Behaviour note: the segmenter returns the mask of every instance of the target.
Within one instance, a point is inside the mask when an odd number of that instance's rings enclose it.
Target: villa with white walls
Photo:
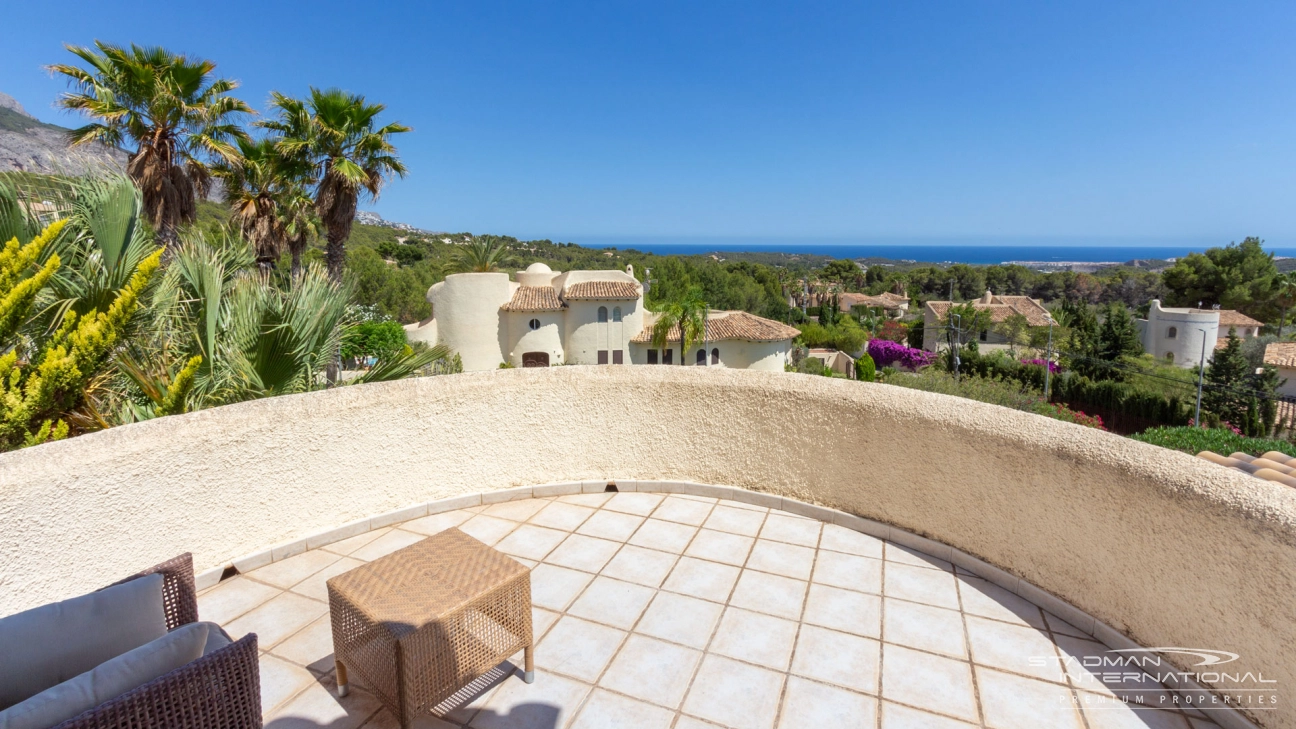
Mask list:
[[[658,316],[644,308],[644,290],[629,265],[625,270],[555,272],[539,261],[511,276],[503,272],[451,274],[431,287],[426,295],[433,311],[426,320],[405,326],[408,340],[445,345],[460,356],[465,371],[497,369],[505,363],[517,367],[543,367],[561,365],[687,364],[781,371],[790,361],[791,341],[799,332],[790,326],[741,311],[711,311],[707,315],[706,336],[683,353],[679,351],[678,330],[670,332],[665,347],[652,346],[652,330]]]

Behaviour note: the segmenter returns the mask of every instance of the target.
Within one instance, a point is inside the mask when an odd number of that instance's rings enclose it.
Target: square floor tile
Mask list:
[[[631,545],[679,554],[683,552],[698,530],[692,526],[650,518],[644,522],[629,541]]]
[[[804,603],[807,583],[803,581],[744,569],[730,599],[731,605],[792,620],[799,620]]]
[[[757,540],[748,558],[746,568],[762,571],[802,580],[809,580],[815,560],[815,549],[761,538]]]
[[[237,619],[223,626],[232,639],[238,640],[248,633],[256,633],[258,637],[258,647],[263,650],[270,648],[283,639],[312,623],[319,617],[328,613],[328,605],[290,592],[285,592],[255,608]]]
[[[1092,636],[1074,625],[1051,613],[1044,611],[1045,618],[1049,628],[1055,633],[1091,640]]]
[[[235,577],[218,584],[198,597],[198,608],[201,619],[225,625],[247,612],[275,597],[281,593],[280,589],[241,577]]]
[[[428,538],[424,535],[418,534],[401,530],[392,530],[377,539],[351,553],[352,558],[367,561],[372,561]]]
[[[975,725],[884,701],[881,705],[881,729],[975,729]]]
[[[683,556],[678,562],[663,585],[663,589],[721,603],[727,602],[741,571],[738,567],[730,566]]]
[[[592,688],[588,685],[559,676],[551,675],[537,678],[531,685],[516,679],[506,680],[474,717],[470,725],[474,729],[561,729],[568,726]]]
[[[883,540],[835,524],[824,524],[822,532],[819,549],[879,559],[883,559]]]
[[[875,594],[882,594],[882,560],[820,549],[817,555],[812,581],[821,584]]]
[[[1078,710],[1071,703],[1073,696],[1068,686],[1044,682],[977,667],[976,676],[986,724],[994,729],[1037,729],[1044,726],[1053,729],[1083,729]]]
[[[627,541],[644,520],[641,516],[602,510],[589,517],[576,531],[577,533],[621,542]]]
[[[568,614],[581,617],[627,630],[632,628],[653,597],[654,589],[643,586],[599,576],[588,586],[580,597],[567,610]]]
[[[723,504],[715,506],[705,523],[703,528],[750,537],[755,537],[760,531],[761,526],[767,515],[763,512],[747,510],[729,505]]]
[[[340,555],[317,549],[302,553],[246,573],[248,577],[283,589],[287,589],[340,559]]]
[[[600,682],[601,686],[671,709],[677,709],[685,694],[698,662],[702,656],[701,652],[639,635],[630,635]]]
[[[1095,701],[1085,701],[1090,697],[1082,695],[1081,700],[1082,712],[1090,729],[1196,729],[1200,725],[1191,723],[1193,719],[1178,711],[1166,711],[1145,707],[1139,708],[1134,704],[1108,697],[1104,701],[1101,696]],[[1213,723],[1198,720],[1203,728],[1208,726],[1217,729]]]
[[[545,562],[592,573],[598,573],[621,547],[621,543],[577,534],[572,534],[545,558]]]
[[[973,662],[979,664],[1055,682],[1064,682],[1065,678],[1053,641],[1038,629],[995,621],[968,615],[966,621]]]
[[[773,726],[779,703],[784,676],[773,671],[748,665],[715,655],[706,655],[683,705],[683,712],[736,729],[769,729]]]
[[[955,579],[952,573],[928,568],[922,568],[889,561],[884,568],[883,593],[887,596],[956,610],[959,609],[959,598]]]
[[[743,565],[754,542],[752,538],[703,528],[697,534],[684,553],[689,556],[737,566]]]
[[[530,519],[528,523],[566,531],[572,531],[576,529],[591,515],[595,513],[595,509],[554,500]]]
[[[681,715],[675,725],[675,729],[725,729],[719,725],[708,722],[705,722],[685,715]]]
[[[625,545],[602,570],[603,575],[655,588],[659,587],[678,559],[677,555],[630,545]]]
[[[963,612],[1003,621],[1040,628],[1046,627],[1041,611],[1037,606],[1006,590],[985,580],[966,575],[959,575],[957,578]]]
[[[527,521],[551,502],[545,499],[530,498],[491,504],[482,509],[481,513],[486,515],[518,522]]]
[[[797,634],[798,624],[793,621],[731,607],[725,610],[715,637],[709,648],[709,652],[783,671],[788,668]]]
[[[1119,695],[1132,701],[1142,697],[1145,706],[1161,706],[1162,697],[1168,694],[1164,687],[1152,677],[1131,665],[1113,666],[1110,662],[1116,654],[1110,653],[1108,647],[1098,642],[1055,634],[1052,639],[1061,652],[1061,664],[1073,687],[1080,690],[1111,696]]]
[[[874,698],[793,676],[788,679],[778,729],[824,729],[830,727],[844,729],[875,729],[877,720],[877,702]]]
[[[873,638],[880,637],[881,619],[881,597],[812,583],[807,597],[803,621],[810,624]]]
[[[634,632],[699,649],[706,648],[720,616],[724,609],[720,604],[692,597],[665,592],[658,592],[635,628]]]
[[[808,625],[801,625],[791,669],[792,673],[873,695],[877,695],[880,666],[881,644],[875,640]]]
[[[933,569],[939,569],[949,572],[953,572],[953,565],[946,561],[892,542],[885,542],[885,557],[886,561]]]
[[[475,515],[475,513],[467,510],[456,510],[454,511],[444,512],[423,517],[403,523],[400,527],[403,530],[430,536],[460,525]]]
[[[539,564],[531,571],[532,593],[532,601],[534,605],[561,612],[565,610],[574,601],[578,595],[595,577],[591,574],[547,564]]]
[[[814,520],[778,514],[772,512],[765,521],[760,532],[760,539],[767,539],[794,544],[802,546],[814,547],[818,545],[822,523]]]
[[[524,523],[494,545],[496,549],[512,556],[535,560],[542,560],[570,535],[566,532]]]
[[[626,492],[615,494],[603,507],[603,509],[642,516],[648,516],[666,497],[662,494],[650,493]]]
[[[669,729],[674,718],[674,712],[600,689],[596,689],[584,706],[572,729],[616,729],[622,727],[629,729]]]
[[[317,677],[305,668],[277,657],[262,653],[259,658],[261,703],[264,711],[269,713],[303,689],[317,681]]]
[[[971,668],[968,663],[925,653],[893,645],[883,645],[881,697],[919,708],[972,722],[978,722],[978,711],[973,689]]]
[[[277,644],[271,651],[276,655],[294,663],[308,668],[319,673],[326,673],[334,669],[332,632],[329,615],[325,614],[304,628]]]
[[[517,522],[481,514],[478,514],[457,527],[462,531],[489,546],[493,546],[519,525]]]
[[[532,606],[533,636],[538,642],[546,632],[561,616],[561,614],[541,608]]]
[[[555,499],[556,501],[594,508],[598,508],[605,504],[615,494],[604,492],[588,493],[564,495]]]
[[[550,630],[536,648],[535,657],[536,664],[539,668],[589,682],[596,680],[615,654],[626,634],[622,631],[569,616],[564,616]]]
[[[967,654],[962,615],[957,611],[887,598],[884,602],[884,620],[882,637],[887,642],[958,658],[966,659]]]
[[[265,711],[265,725],[277,729],[317,729],[322,726],[331,729],[356,729],[379,711],[380,705],[377,699],[369,692],[359,689],[353,690],[345,697],[336,697],[336,684],[331,675],[314,682],[277,708]]]
[[[365,563],[357,559],[344,557],[292,587],[290,591],[327,603],[328,599],[327,588],[327,580],[361,566]],[[204,620],[211,620],[206,613],[200,610],[200,614]]]
[[[704,522],[713,508],[712,504],[671,496],[665,499],[652,513],[653,518],[667,521],[699,526]]]

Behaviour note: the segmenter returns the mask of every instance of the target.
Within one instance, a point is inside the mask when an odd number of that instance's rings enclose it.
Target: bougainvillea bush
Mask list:
[[[1023,359],[1019,361],[1023,364],[1033,365],[1042,367],[1046,365],[1051,373],[1057,373],[1060,369],[1059,365],[1055,362],[1050,361],[1040,358],[1035,358],[1031,359]]]
[[[934,360],[934,355],[921,349],[911,348],[900,343],[881,339],[871,339],[868,345],[868,353],[879,367],[894,366],[910,370],[914,370],[929,365]]]
[[[1073,410],[1060,403],[1044,403],[1034,412],[1056,419],[1102,430],[1107,430],[1100,415],[1089,415],[1081,411]]]

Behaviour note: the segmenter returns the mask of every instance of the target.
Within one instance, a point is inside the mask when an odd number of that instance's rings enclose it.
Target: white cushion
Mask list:
[[[0,707],[4,709],[85,672],[112,658],[157,639],[167,632],[162,596],[163,576],[154,574],[82,596],[40,607],[0,619]]]
[[[193,623],[181,627],[151,642],[122,654],[70,680],[63,682],[0,712],[0,729],[47,729],[164,675],[201,657],[209,634],[209,623]]]

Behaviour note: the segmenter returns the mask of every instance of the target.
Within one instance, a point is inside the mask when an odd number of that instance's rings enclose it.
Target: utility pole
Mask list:
[[[951,314],[951,325],[954,347],[951,356],[955,379],[958,380],[960,361],[958,351],[960,343],[961,325],[961,315],[955,314]],[[956,318],[958,320],[958,324],[953,323]]]
[[[1201,418],[1200,414],[1204,376],[1205,355],[1207,331],[1204,329],[1197,329],[1203,334],[1203,338],[1199,371],[1199,378],[1194,423],[1196,427],[1202,427]]]
[[[1044,387],[1044,391],[1046,402],[1050,400],[1050,388],[1052,361],[1051,362],[1052,351],[1051,347],[1054,322],[1050,316],[1046,359],[1045,364],[1046,370]]]

